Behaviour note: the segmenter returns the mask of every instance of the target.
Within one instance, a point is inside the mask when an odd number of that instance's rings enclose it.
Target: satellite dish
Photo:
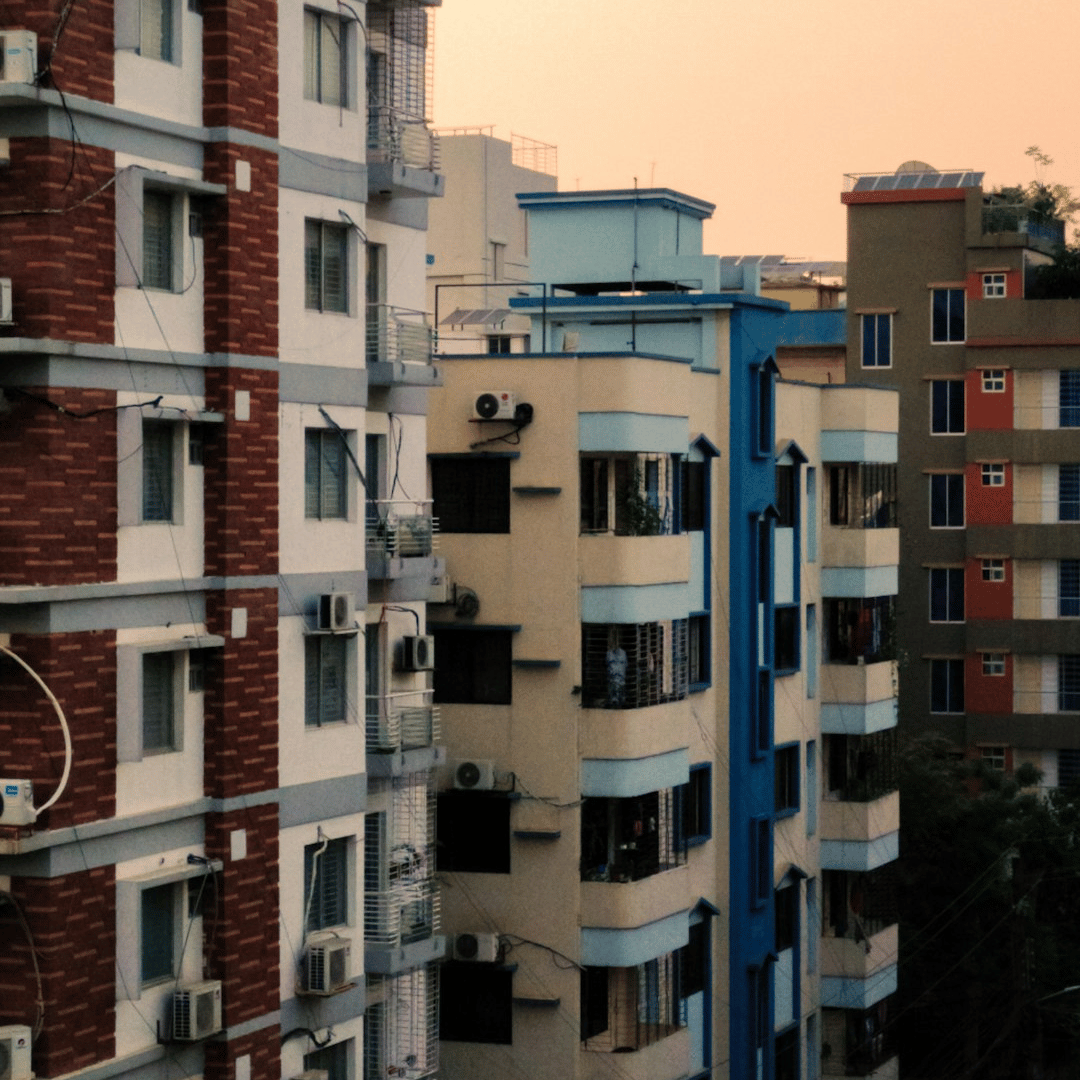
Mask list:
[[[911,159],[903,163],[897,167],[896,173],[900,174],[905,173],[937,173],[938,171],[927,163],[916,159]]]

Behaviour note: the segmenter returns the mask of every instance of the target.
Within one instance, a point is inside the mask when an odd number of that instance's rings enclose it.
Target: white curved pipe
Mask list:
[[[21,666],[41,688],[52,705],[60,722],[65,744],[65,763],[59,786],[50,798],[40,807],[35,809],[35,814],[40,814],[49,808],[59,799],[67,784],[70,774],[72,762],[72,744],[69,728],[63,711],[56,697],[42,679],[30,666],[8,647],[0,645],[0,652],[8,656]]]

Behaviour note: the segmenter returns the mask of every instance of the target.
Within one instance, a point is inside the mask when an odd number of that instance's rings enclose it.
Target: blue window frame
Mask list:
[[[1059,468],[1058,484],[1059,482],[1058,497],[1059,521],[1080,521],[1080,464],[1061,464]]]
[[[891,314],[865,314],[861,316],[862,328],[862,368],[882,367],[886,368],[891,367]]]
[[[956,343],[965,341],[965,297],[963,288],[932,289],[932,343]]]
[[[708,613],[692,614],[688,620],[687,643],[688,680],[690,692],[706,689],[711,683],[711,617]]]
[[[1080,560],[1074,559],[1067,559],[1059,561],[1058,613],[1060,617],[1080,617]]]
[[[774,666],[778,675],[797,671],[800,666],[800,644],[799,625],[800,609],[798,604],[778,606],[774,607]]]
[[[1063,428],[1071,428],[1080,427],[1080,369],[1064,370],[1059,372],[1059,425]]]
[[[750,822],[750,902],[752,908],[760,908],[769,901],[772,891],[771,820],[766,817],[753,817]]]

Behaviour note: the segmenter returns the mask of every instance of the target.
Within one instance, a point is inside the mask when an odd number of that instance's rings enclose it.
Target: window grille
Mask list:
[[[1059,561],[1059,583],[1058,596],[1060,617],[1075,617],[1080,616],[1080,560],[1072,559],[1068,559]]]
[[[828,662],[854,664],[859,662],[870,663],[895,659],[895,631],[894,596],[870,598],[832,599],[825,600],[825,616],[827,624]]]
[[[896,728],[861,736],[827,735],[826,788],[830,798],[846,802],[869,802],[898,789],[899,780],[898,737]]]
[[[1059,425],[1063,428],[1080,427],[1080,370],[1062,370],[1059,374]]]
[[[1058,712],[1073,712],[1080,711],[1080,655],[1060,655],[1058,659]]]
[[[305,847],[304,868],[304,897],[306,909],[306,931],[310,932],[346,924],[348,920],[348,838],[337,838],[324,842],[319,842]]]
[[[684,699],[688,692],[688,619],[640,624],[582,624],[583,664],[583,706],[589,708],[633,709]]]
[[[365,1015],[365,1031],[363,1072],[364,1080],[382,1080],[395,1076],[416,1080],[434,1074],[439,1068],[439,1034],[438,1030],[439,986],[438,965],[433,963],[395,976],[370,976],[367,990],[369,1005]]]
[[[897,468],[895,464],[877,463],[830,465],[829,472],[830,500],[830,524],[855,528],[895,528],[897,524]]]
[[[1058,487],[1059,521],[1080,521],[1080,464],[1063,464],[1059,466]]]

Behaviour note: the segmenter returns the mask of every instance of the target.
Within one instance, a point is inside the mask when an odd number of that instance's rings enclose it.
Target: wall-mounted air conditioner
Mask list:
[[[13,322],[12,293],[12,283],[10,278],[0,278],[0,324],[9,325]]]
[[[305,989],[308,994],[329,995],[348,985],[350,980],[351,939],[331,933],[311,934],[307,940],[305,963]]]
[[[28,1080],[32,1077],[31,1062],[31,1028],[25,1025],[0,1025],[0,1080]]]
[[[514,393],[506,390],[484,391],[479,394],[474,403],[474,418],[482,420],[514,420],[516,400]]]
[[[497,934],[488,932],[481,933],[460,933],[455,935],[453,939],[453,958],[460,961],[493,963],[497,961],[499,953],[499,939]]]
[[[355,600],[354,593],[327,593],[319,597],[318,626],[320,630],[337,632],[354,629],[354,618]]]
[[[24,826],[34,824],[37,815],[33,805],[33,781],[25,779],[0,779],[0,825],[9,826]],[[4,1080],[1,1073],[0,1080]]]
[[[197,1041],[208,1037],[222,1030],[222,983],[218,980],[206,980],[181,986],[174,992],[172,1004],[172,1039],[179,1041]]]
[[[37,34],[26,30],[0,30],[0,83],[16,83],[33,84],[36,78],[37,66]]]
[[[495,775],[494,762],[489,760],[471,760],[469,761],[457,761],[452,764],[453,774],[453,785],[456,789],[477,791],[494,789]]]
[[[402,670],[411,671],[421,671],[434,669],[434,638],[430,636],[407,636],[402,639],[401,666]]]

